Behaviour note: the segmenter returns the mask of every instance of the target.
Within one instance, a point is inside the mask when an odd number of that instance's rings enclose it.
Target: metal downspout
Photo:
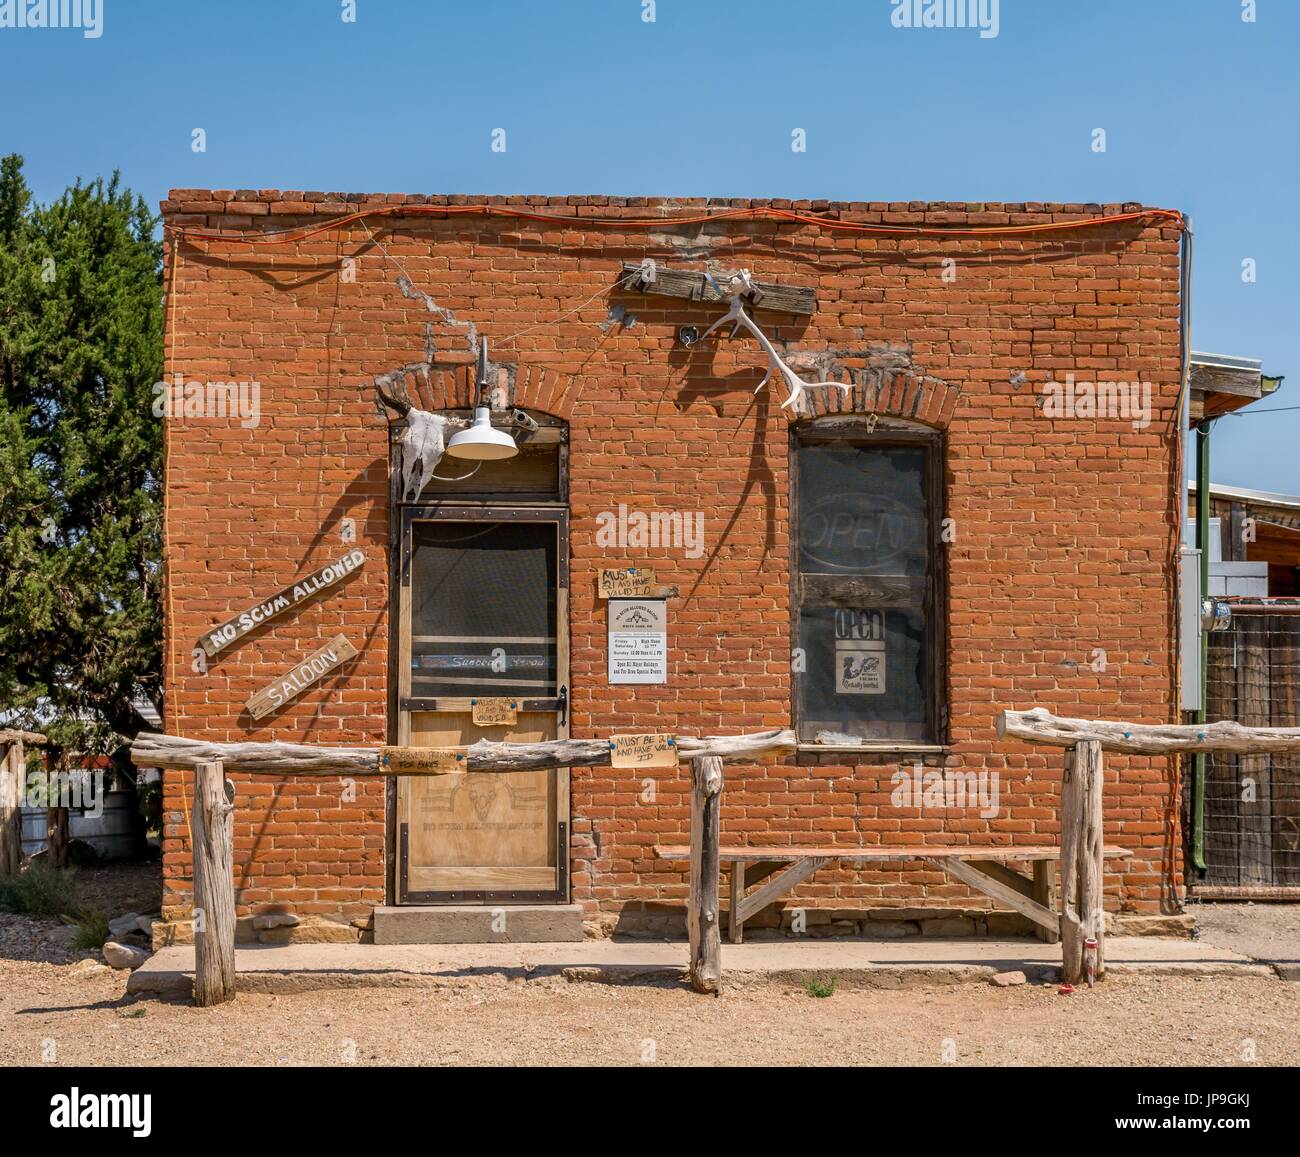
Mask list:
[[[1203,599],[1208,593],[1209,556],[1210,458],[1210,422],[1204,419],[1196,426],[1197,472],[1196,538],[1199,551],[1200,584]],[[1204,821],[1206,774],[1206,754],[1198,753],[1195,757],[1193,787],[1191,856],[1193,867],[1202,872],[1206,870],[1204,855]],[[1208,719],[1208,632],[1203,628],[1200,633],[1200,692],[1195,721],[1204,724]]]

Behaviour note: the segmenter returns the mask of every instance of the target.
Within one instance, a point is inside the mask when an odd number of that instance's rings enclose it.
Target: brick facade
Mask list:
[[[510,400],[570,422],[572,735],[636,730],[731,733],[790,725],[789,422],[777,388],[752,396],[766,364],[755,342],[724,337],[687,350],[676,340],[679,326],[707,327],[726,307],[613,289],[622,262],[651,257],[673,269],[750,267],[757,279],[816,288],[819,308],[811,319],[757,312],[759,323],[792,363],[852,375],[852,396],[822,390],[815,407],[900,414],[946,431],[946,506],[958,534],[948,554],[949,751],[928,762],[1001,774],[1000,815],[892,808],[889,790],[900,756],[808,754],[727,771],[723,839],[761,843],[1055,842],[1061,753],[997,740],[993,722],[1002,707],[1044,705],[1062,714],[1167,722],[1175,716],[1174,614],[1179,349],[1178,230],[1170,221],[1125,222],[1061,233],[959,238],[861,236],[763,220],[672,227],[671,216],[760,203],[875,224],[983,227],[1065,220],[1137,206],[709,202],[603,198],[443,198],[175,190],[163,208],[170,228],[249,231],[315,225],[368,206],[484,204],[572,217],[568,226],[510,218],[391,216],[364,223],[258,247],[226,241],[181,242],[168,309],[167,379],[260,382],[261,422],[170,419],[167,470],[167,730],[192,737],[378,744],[388,740],[388,476],[386,420],[375,411],[373,376],[425,359],[430,320],[438,353],[421,397],[427,409],[470,404],[471,362],[464,330],[431,312],[433,305],[487,334]],[[236,879],[241,914],[283,905],[301,913],[356,916],[385,901],[385,785],[359,779],[353,800],[337,780],[281,781],[237,776]],[[682,868],[653,859],[653,844],[687,835],[687,780],[662,782],[654,804],[641,803],[639,777],[600,768],[572,772],[572,896],[593,914],[651,913],[685,903]],[[660,687],[607,685],[605,607],[596,597],[596,568],[622,562],[595,545],[596,514],[619,506],[705,511],[705,552],[639,551],[682,596],[670,603],[670,679]],[[1107,875],[1109,911],[1169,911],[1181,862],[1175,769],[1169,760],[1109,756],[1105,839],[1136,849],[1123,874]],[[340,519],[353,517],[368,563],[359,575],[223,652],[204,676],[191,670],[191,650],[205,629],[342,553]],[[821,908],[988,906],[933,867],[824,870],[795,895]],[[1042,416],[1042,383],[1066,376],[1152,382],[1151,422]],[[250,694],[338,632],[360,648],[359,658],[258,725],[241,712]],[[166,776],[165,901],[178,915],[189,902],[188,776]],[[651,230],[583,224],[594,215],[666,218]],[[611,304],[636,314],[635,325],[605,324]]]

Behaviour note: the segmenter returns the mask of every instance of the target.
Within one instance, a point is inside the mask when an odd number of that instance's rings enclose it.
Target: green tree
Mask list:
[[[141,693],[156,702],[161,683],[161,508],[162,422],[152,414],[153,386],[161,377],[163,340],[162,246],[144,200],[120,186],[119,177],[74,185],[49,206],[34,205],[23,175],[21,156],[0,158],[0,707],[33,713],[39,704],[53,714],[40,725],[59,749],[119,755],[122,741],[141,728],[131,700]]]

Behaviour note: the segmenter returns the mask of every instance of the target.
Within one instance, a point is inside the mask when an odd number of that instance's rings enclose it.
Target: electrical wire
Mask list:
[[[1254,416],[1258,414],[1267,414],[1300,410],[1300,406],[1289,406],[1256,410],[1244,409],[1230,412],[1229,416],[1235,417],[1250,416]]]
[[[468,479],[478,472],[482,465],[481,461],[475,464],[474,468],[467,473],[456,477],[445,477],[437,474],[431,471],[429,477],[441,481],[460,481]]]
[[[596,216],[580,217],[530,211],[515,207],[492,205],[435,205],[406,203],[373,207],[334,217],[318,225],[289,227],[261,232],[254,235],[166,226],[175,237],[192,242],[229,242],[252,245],[269,245],[303,240],[371,218],[395,216],[476,217],[534,221],[574,228],[666,229],[681,226],[737,220],[786,222],[864,235],[964,238],[988,236],[1010,236],[1067,231],[1086,227],[1149,220],[1172,221],[1184,229],[1187,223],[1178,210],[1149,209],[1061,221],[965,228],[938,226],[891,226],[844,220],[770,207],[733,208],[709,213],[649,218]]]
[[[579,312],[596,299],[606,295],[612,290],[604,286],[587,299],[558,317],[537,323],[506,337],[495,344],[494,348],[498,350],[510,347],[515,340],[520,337],[539,329],[551,326]],[[612,289],[616,290],[625,287],[641,275],[638,269],[615,282]]]

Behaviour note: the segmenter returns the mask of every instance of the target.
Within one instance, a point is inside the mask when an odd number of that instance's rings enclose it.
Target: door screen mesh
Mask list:
[[[412,529],[411,590],[412,620],[412,692],[416,697],[494,695],[544,697],[556,695],[556,580],[557,576],[556,529],[552,523],[483,523],[428,521],[415,523]]]

